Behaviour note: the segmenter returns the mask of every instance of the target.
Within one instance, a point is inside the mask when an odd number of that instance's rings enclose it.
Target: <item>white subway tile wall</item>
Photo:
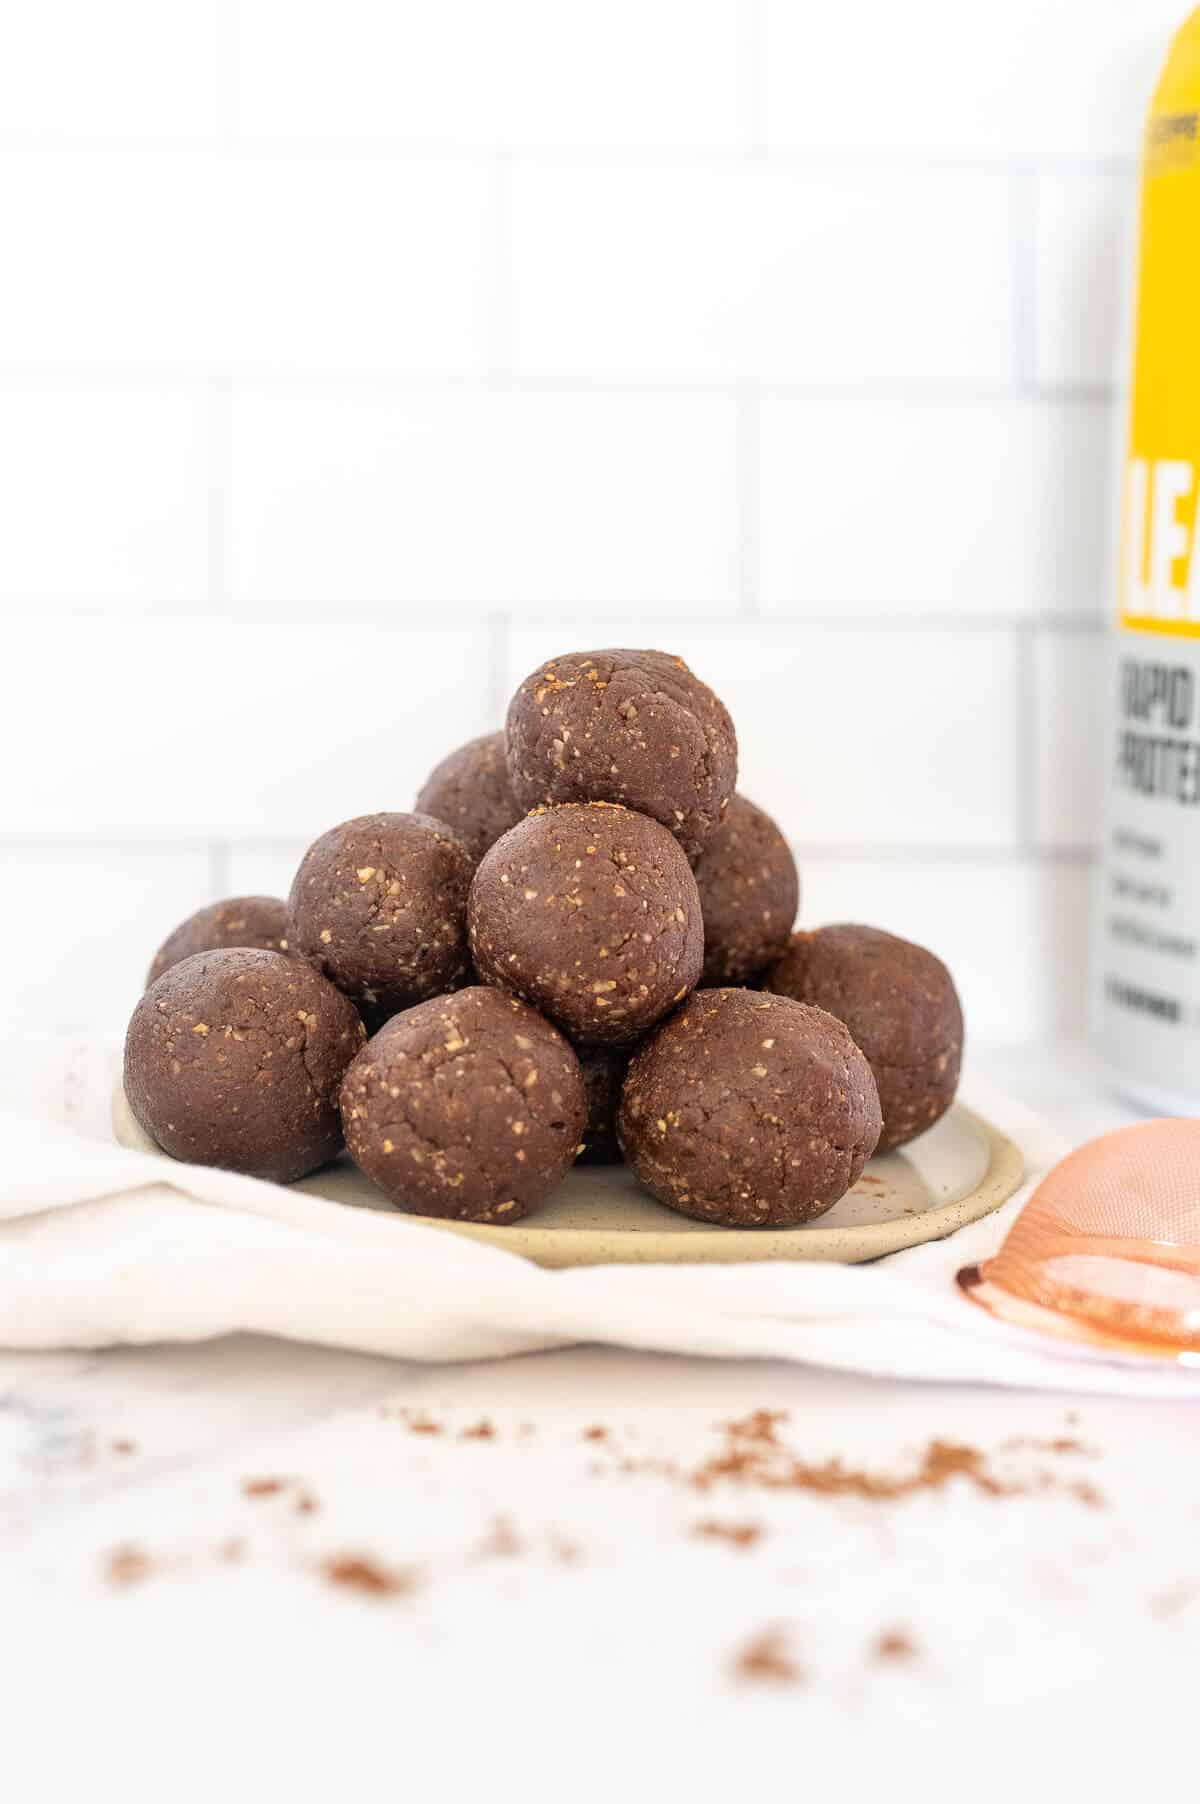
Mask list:
[[[866,165],[794,166],[769,160],[602,164],[516,157],[512,165],[509,202],[516,376],[568,380],[586,373],[615,380],[779,383],[855,390],[921,384],[937,390],[980,386],[1003,391],[1014,379],[1011,182],[1005,169],[899,168],[889,159]]]
[[[328,610],[346,604],[386,613],[432,606],[467,610],[651,605],[664,610],[737,612],[740,539],[736,404],[731,396],[497,391],[416,394],[365,381],[357,384],[241,385],[233,393],[232,583],[237,608],[286,616],[299,606]]]
[[[8,682],[0,717],[0,846],[13,873],[5,919],[23,954],[0,1011],[21,1025],[118,1034],[156,943],[184,912],[225,892],[282,892],[308,839],[346,814],[409,805],[426,768],[459,740],[499,724],[510,688],[541,655],[573,646],[652,642],[680,652],[727,697],[740,726],[744,788],[780,816],[802,860],[805,920],[860,917],[927,940],[957,971],[976,1042],[1018,1040],[1082,1025],[1088,882],[1096,843],[1112,458],[1139,118],[1183,0],[872,0],[840,10],[812,0],[442,0],[176,0],[43,0],[0,21],[0,592]]]
[[[1040,171],[1036,181],[1034,242],[1036,378],[1046,389],[1106,389],[1111,383],[1125,329],[1134,264],[1133,246],[1136,187],[1131,169],[1062,167]]]

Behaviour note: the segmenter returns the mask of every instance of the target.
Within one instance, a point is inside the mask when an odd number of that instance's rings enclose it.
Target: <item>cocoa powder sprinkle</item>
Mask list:
[[[105,1563],[105,1571],[108,1582],[114,1586],[124,1588],[143,1582],[154,1571],[154,1562],[144,1550],[129,1544],[115,1547],[109,1554]]]
[[[512,1557],[524,1552],[524,1546],[510,1518],[501,1515],[494,1519],[486,1536],[477,1547],[477,1556],[481,1558],[498,1557]]]
[[[364,1595],[379,1598],[402,1595],[411,1592],[415,1585],[414,1575],[408,1571],[389,1567],[373,1557],[358,1553],[347,1552],[330,1556],[322,1562],[320,1569],[329,1584]]]
[[[247,1498],[260,1498],[274,1496],[282,1493],[290,1481],[280,1477],[260,1477],[243,1479],[241,1490]]]
[[[692,1532],[695,1536],[721,1541],[739,1549],[747,1549],[760,1542],[764,1531],[760,1524],[752,1522],[727,1522],[714,1519],[705,1519],[694,1524]]]
[[[779,1627],[767,1627],[750,1639],[733,1658],[732,1671],[735,1680],[744,1683],[795,1684],[803,1682],[804,1672],[790,1651],[785,1631]]]
[[[880,1633],[873,1646],[873,1655],[876,1660],[886,1662],[904,1662],[916,1658],[919,1651],[915,1642],[907,1632],[897,1627]]]
[[[787,1418],[785,1412],[758,1410],[744,1418],[723,1424],[724,1446],[692,1470],[686,1482],[703,1493],[721,1480],[829,1497],[852,1497],[867,1501],[897,1501],[921,1492],[936,1492],[959,1479],[989,1497],[1015,1496],[1053,1487],[1057,1480],[1043,1471],[1030,1478],[1002,1478],[990,1469],[986,1454],[978,1448],[946,1440],[930,1440],[912,1471],[896,1475],[852,1467],[837,1457],[821,1462],[807,1461],[787,1448],[779,1436],[779,1424]],[[1091,1508],[1104,1503],[1102,1493],[1085,1481],[1070,1481],[1061,1488]],[[1064,1440],[1051,1444],[1055,1451],[1076,1451],[1076,1444]]]
[[[422,1435],[435,1436],[444,1433],[443,1425],[427,1414],[419,1412],[405,1414],[405,1421],[410,1433]]]

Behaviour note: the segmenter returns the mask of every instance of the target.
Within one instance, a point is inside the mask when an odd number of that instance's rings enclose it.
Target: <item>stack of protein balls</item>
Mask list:
[[[793,935],[799,888],[793,857],[775,821],[735,791],[738,743],[728,710],[680,659],[657,651],[605,650],[550,659],[518,687],[503,732],[461,746],[433,770],[410,813],[374,813],[331,828],[304,855],[287,901],[241,897],[200,910],[160,950],[127,1032],[124,1084],[136,1119],[168,1154],[277,1180],[295,1180],[347,1150],[396,1205],[423,1215],[506,1225],[526,1215],[582,1160],[625,1160],[656,1199],[687,1216],[736,1227],[801,1225],[824,1212],[855,1183],[872,1151],[899,1147],[938,1120],[955,1095],[964,1033],[958,997],[945,966],[925,949],[867,926],[833,926]]]

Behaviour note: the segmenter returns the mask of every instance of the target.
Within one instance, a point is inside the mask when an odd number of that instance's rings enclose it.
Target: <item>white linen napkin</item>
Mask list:
[[[1036,1180],[1069,1149],[1030,1111],[975,1081],[964,1098],[1015,1140],[1026,1156],[1027,1184],[1001,1211],[942,1240],[863,1267],[815,1263],[540,1270],[520,1257],[396,1214],[349,1208],[293,1189],[118,1146],[109,1114],[119,1055],[96,1043],[9,1043],[0,1062],[0,1346],[40,1349],[203,1339],[235,1331],[251,1331],[424,1361],[482,1359],[584,1342],[726,1357],[779,1357],[878,1376],[997,1384],[1079,1392],[1200,1398],[1200,1374],[1155,1361],[1108,1358],[1004,1326],[964,1300],[953,1283],[958,1268],[993,1253]]]

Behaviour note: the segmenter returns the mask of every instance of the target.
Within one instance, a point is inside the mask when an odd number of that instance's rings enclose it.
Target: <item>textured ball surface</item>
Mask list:
[[[744,989],[699,990],[634,1054],[618,1111],[618,1133],[625,1155],[640,1181],[664,1204],[694,1218],[730,1227],[795,1227],[822,1215],[856,1182],[877,1141],[881,1123],[879,1099],[869,1066],[843,1025],[819,1008]]]
[[[735,985],[747,983],[781,955],[787,945],[799,904],[799,880],[795,862],[784,836],[773,819],[745,797],[735,793],[721,823],[709,839],[695,867],[704,923],[705,955],[702,983],[707,986]]]
[[[934,1124],[948,1110],[957,1090],[965,1035],[961,1005],[950,973],[940,959],[919,945],[869,926],[840,924],[794,935],[787,951],[767,975],[768,990],[821,1006],[844,1022],[869,1062],[877,1082],[883,1113],[880,1152],[901,1146]]]
[[[458,835],[476,860],[523,816],[513,796],[505,754],[505,735],[500,732],[471,740],[448,755],[432,771],[417,796],[415,810],[448,824]]]
[[[442,1218],[500,1224],[515,1222],[552,1190],[574,1163],[587,1113],[583,1076],[576,1055],[564,1037],[530,1006],[493,988],[477,986],[423,1004],[394,1017],[359,1053],[342,1084],[341,1105],[348,1148],[359,1166],[401,1207]]]
[[[610,650],[563,655],[544,664],[520,685],[509,707],[506,728],[507,755],[514,796],[521,807],[600,800],[623,805],[654,818],[675,835],[693,860],[720,822],[736,784],[737,744],[733,722],[720,699],[677,658],[659,651]]]
[[[192,955],[171,967],[144,994],[131,1016],[125,1044],[124,1075],[126,1095],[135,1118],[164,1151],[177,1158],[284,1182],[295,1180],[333,1159],[343,1146],[337,1099],[341,1078],[365,1039],[362,1023],[349,1000],[303,962],[263,949],[228,949]]]
[[[558,1023],[573,1040],[583,1043],[630,1044],[687,995],[699,977],[703,956],[703,934],[697,885],[680,844],[651,818],[613,805],[589,803],[543,810],[530,815],[494,845],[481,862],[470,891],[468,918],[471,951],[480,978],[514,991]]]
[[[263,896],[245,896],[226,899],[199,909],[173,930],[156,953],[146,980],[147,987],[173,965],[196,953],[238,947],[282,952],[287,950],[287,906],[283,899]]]
[[[471,977],[465,926],[466,899],[475,863],[461,840],[443,822],[421,814],[380,813],[356,818],[327,831],[305,854],[293,882],[288,905],[288,945],[362,1007],[373,1026],[397,1011],[462,986]]]

